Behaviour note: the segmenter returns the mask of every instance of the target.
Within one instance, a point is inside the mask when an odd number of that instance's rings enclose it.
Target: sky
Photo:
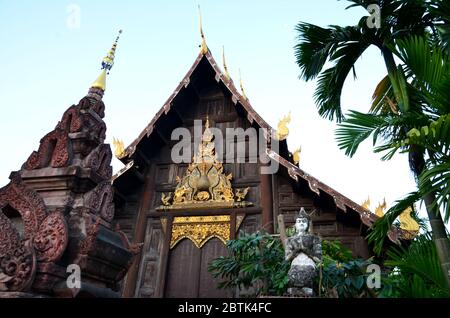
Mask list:
[[[348,158],[337,146],[334,133],[336,125],[318,115],[313,96],[316,82],[306,82],[299,78],[300,70],[296,64],[293,47],[297,42],[296,23],[303,21],[323,26],[332,25],[355,25],[367,12],[361,8],[345,10],[349,3],[345,1],[327,0],[306,1],[292,0],[241,0],[99,1],[12,1],[0,0],[0,132],[0,186],[6,185],[11,171],[19,170],[32,151],[38,148],[40,138],[53,129],[66,109],[86,95],[88,89],[99,73],[101,60],[111,46],[119,29],[123,29],[116,54],[115,64],[108,78],[104,101],[106,105],[107,142],[112,143],[112,137],[121,138],[126,146],[132,142],[151,120],[187,72],[198,55],[200,42],[198,10],[196,6],[201,5],[206,42],[217,62],[221,63],[222,45],[225,49],[228,69],[236,84],[239,80],[240,68],[246,94],[255,110],[274,128],[279,120],[291,110],[288,143],[291,152],[301,145],[300,167],[307,172],[358,203],[370,196],[373,210],[385,197],[389,208],[397,200],[415,189],[415,183],[405,155],[399,155],[389,162],[382,162],[379,154],[373,154],[371,142],[364,143],[353,158]],[[372,48],[368,50],[356,64],[357,80],[349,75],[342,96],[344,110],[353,109],[367,112],[375,86],[386,74],[382,58],[378,51]],[[119,160],[113,159],[114,172],[123,167]]]

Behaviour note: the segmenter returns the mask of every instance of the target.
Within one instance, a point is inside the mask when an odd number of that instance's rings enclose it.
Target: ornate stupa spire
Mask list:
[[[227,79],[230,80],[231,78],[229,74],[228,69],[226,63],[224,47],[223,45],[222,55],[223,65],[224,73]]]
[[[100,74],[91,86],[90,93],[92,93],[92,91],[100,90],[100,91],[104,92],[106,88],[106,76],[110,71],[114,64],[115,53],[120,35],[122,32],[122,30],[119,30],[119,33],[116,38],[111,48],[108,52],[106,56],[103,58],[101,66],[101,70],[102,70]]]
[[[208,50],[208,47],[207,47],[205,38],[202,26],[202,17],[201,12],[200,5],[198,5],[199,15],[200,31],[201,39],[201,52],[202,54],[206,54]]]

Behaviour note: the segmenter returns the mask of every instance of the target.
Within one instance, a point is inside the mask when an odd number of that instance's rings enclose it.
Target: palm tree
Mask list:
[[[439,17],[444,1],[432,1],[432,3],[422,0],[378,0],[381,11],[381,29],[376,29],[366,26],[367,17],[363,17],[356,26],[332,26],[325,28],[306,23],[299,23],[296,28],[300,35],[299,42],[295,47],[296,58],[303,78],[308,81],[318,77],[318,81],[315,96],[319,114],[332,120],[345,121],[337,132],[339,145],[346,150],[347,155],[352,156],[362,141],[373,135],[374,143],[383,138],[389,141],[381,146],[376,147],[375,151],[391,150],[382,159],[390,159],[408,137],[408,133],[414,128],[429,125],[430,119],[436,119],[437,114],[428,114],[427,101],[419,89],[414,89],[415,82],[408,82],[407,77],[415,76],[402,65],[397,66],[394,57],[402,58],[401,51],[397,50],[399,42],[412,36],[425,37],[430,32],[437,38],[442,39],[442,31],[435,27],[438,21],[446,20]],[[370,45],[379,49],[383,57],[388,75],[379,83],[375,91],[373,103],[369,113],[350,112],[349,118],[345,119],[340,102],[342,89],[350,70],[355,75],[354,64]],[[402,207],[421,198],[425,201],[428,215],[440,261],[445,274],[450,273],[450,244],[447,239],[444,223],[436,206],[435,191],[423,191],[410,195],[398,205],[386,219],[392,223]],[[409,144],[404,150],[408,150],[410,167],[417,178],[419,187],[425,183],[418,177],[427,173],[424,146],[417,144]],[[353,4],[349,7],[359,6],[365,8],[374,2],[370,0],[349,0]],[[327,61],[334,65],[324,70],[324,66]],[[391,146],[396,143],[401,145],[395,149]],[[450,278],[447,274],[448,284],[450,290]]]

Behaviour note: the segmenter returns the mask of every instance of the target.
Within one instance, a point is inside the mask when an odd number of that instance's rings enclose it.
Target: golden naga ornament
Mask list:
[[[159,206],[156,210],[168,210],[200,208],[209,208],[213,207],[220,208],[245,207],[253,205],[251,202],[244,201],[249,189],[233,189],[231,184],[232,174],[225,175],[223,164],[218,159],[215,150],[214,136],[209,127],[209,120],[207,119],[205,124],[205,128],[197,153],[193,158],[193,162],[189,165],[184,176],[180,177],[177,176],[177,185],[173,193],[162,193],[161,200],[163,205]]]
[[[125,156],[125,152],[124,145],[123,141],[115,138],[113,138],[114,151],[114,155],[119,159],[123,158]]]
[[[380,218],[384,216],[385,212],[385,210],[387,206],[385,199],[385,197],[383,201],[383,202],[379,204],[376,208],[374,213],[379,217],[380,217]]]
[[[281,119],[279,123],[278,123],[276,135],[277,139],[281,141],[285,139],[289,134],[289,130],[287,126],[288,122],[289,124],[291,120],[291,112],[289,112],[289,114]]]
[[[363,208],[370,211],[370,203],[371,205],[370,197],[368,197],[361,205]]]
[[[411,213],[413,212],[413,208],[409,207],[402,212],[399,217],[400,224],[400,228],[404,231],[403,233],[403,237],[408,240],[410,240],[414,238],[419,232],[420,227],[416,220],[411,217]]]
[[[170,248],[171,249],[179,242],[184,239],[190,239],[195,244],[197,248],[201,248],[206,242],[214,237],[218,238],[225,244],[230,238],[230,215],[221,215],[219,216],[202,216],[180,217],[175,217],[173,221]]]

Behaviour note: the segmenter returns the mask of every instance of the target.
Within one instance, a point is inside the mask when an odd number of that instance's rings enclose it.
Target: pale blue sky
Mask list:
[[[0,168],[0,186],[6,185],[10,170],[18,170],[32,151],[37,149],[40,138],[53,129],[67,107],[78,102],[83,97],[98,74],[101,60],[111,45],[119,29],[123,31],[117,51],[115,65],[108,79],[104,100],[106,104],[107,142],[116,137],[123,139],[126,145],[132,142],[159,109],[191,66],[198,53],[200,43],[197,4],[202,6],[203,24],[208,46],[220,64],[223,44],[225,48],[228,68],[236,83],[240,67],[246,92],[255,110],[275,128],[280,118],[292,110],[292,120],[288,140],[291,151],[302,145],[301,168],[360,204],[369,194],[374,205],[385,196],[388,204],[414,189],[414,182],[404,155],[386,163],[381,162],[378,155],[372,154],[370,144],[365,144],[353,159],[349,159],[337,147],[334,138],[335,125],[318,116],[313,99],[315,83],[306,83],[298,78],[299,70],[295,63],[293,48],[297,35],[293,29],[300,20],[324,26],[331,24],[354,25],[366,12],[361,9],[343,10],[349,2],[336,0],[296,1],[229,0],[199,1],[178,0],[164,1],[0,1],[0,126],[2,158]],[[357,65],[358,80],[348,79],[343,95],[343,105],[348,109],[368,110],[373,89],[386,72],[380,54],[372,48]],[[70,3],[80,7],[80,28],[71,28],[68,24]],[[114,171],[118,170],[122,165],[114,158]]]

